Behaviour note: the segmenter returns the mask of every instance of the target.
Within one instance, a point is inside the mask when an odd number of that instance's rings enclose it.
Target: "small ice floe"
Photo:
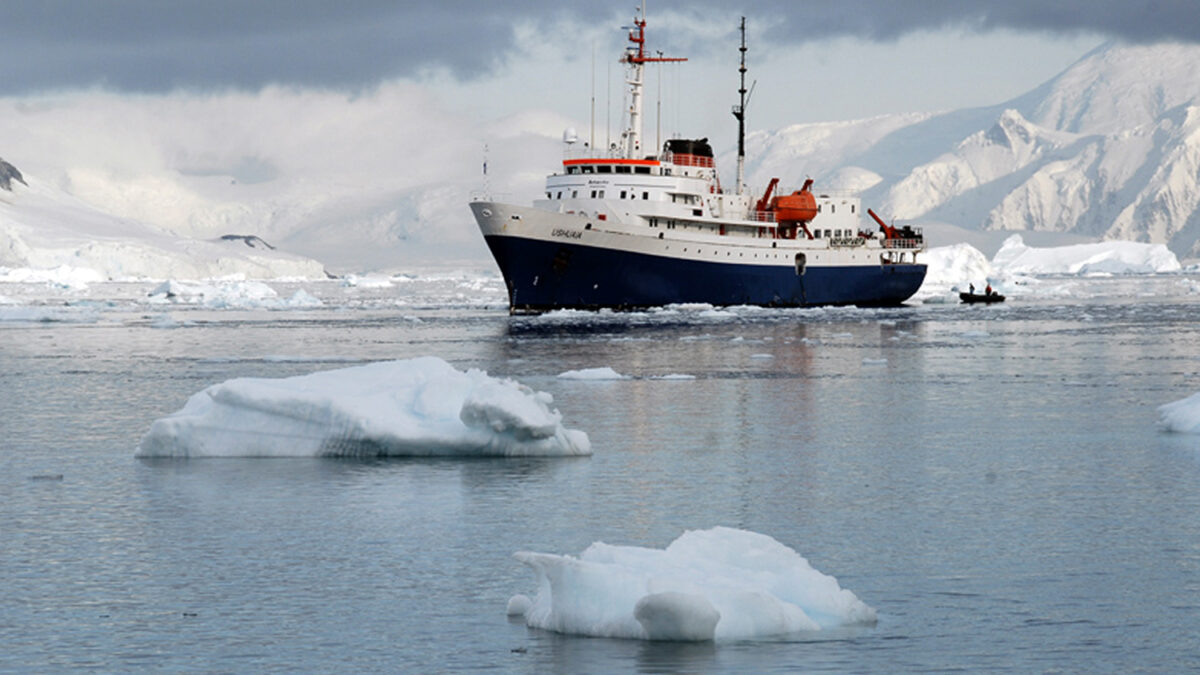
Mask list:
[[[697,379],[695,375],[676,373],[669,374],[651,377],[651,379],[662,380],[674,380],[678,381],[683,380],[693,380]]]
[[[889,362],[887,358],[880,358],[864,357],[862,360],[862,364],[868,366],[874,366],[885,365]]]
[[[528,626],[569,634],[655,640],[705,641],[765,638],[850,625],[872,625],[877,613],[848,590],[842,589],[835,578],[813,569],[805,558],[769,536],[743,530],[719,527],[708,530],[686,532],[663,550],[593,543],[580,557],[528,552],[517,552],[514,557],[534,570],[538,586],[536,597],[514,596],[507,607],[510,615],[524,614]]]
[[[391,277],[349,274],[342,278],[342,287],[374,288],[379,289],[392,288],[393,285]]]
[[[697,317],[707,320],[719,320],[723,321],[738,318],[738,314],[733,311],[722,309],[708,309],[697,313]]]
[[[492,378],[480,370],[459,371],[437,357],[425,357],[408,360],[376,363],[281,379],[241,378],[214,385],[192,396],[180,411],[154,422],[138,447],[138,457],[487,456],[550,456],[591,454],[587,433],[565,428],[549,394],[535,391],[512,380]]]
[[[303,289],[297,289],[290,298],[282,302],[282,306],[290,308],[304,308],[319,307],[324,305],[323,301],[309,293]]]
[[[170,280],[158,285],[148,293],[149,302],[194,305],[217,309],[277,309],[318,307],[325,303],[301,288],[289,298],[280,298],[275,290],[263,282],[239,280],[204,282],[194,282]]]
[[[628,379],[628,377],[620,374],[610,367],[598,367],[575,370],[571,370],[561,373],[557,376],[559,379],[576,380],[617,380]]]
[[[510,598],[507,608],[507,616],[524,616],[532,606],[532,601],[528,596],[521,594],[516,594]]]
[[[1187,398],[1162,405],[1158,409],[1160,416],[1160,424],[1165,430],[1178,433],[1200,434],[1200,392]]]
[[[754,359],[770,359],[774,358],[774,355],[769,353],[754,353],[756,354],[751,354],[749,358]]]

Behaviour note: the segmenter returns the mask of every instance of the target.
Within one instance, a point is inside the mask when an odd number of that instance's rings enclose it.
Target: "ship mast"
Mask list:
[[[746,21],[743,15],[740,25],[741,41],[740,50],[740,86],[739,91],[740,103],[734,107],[732,113],[738,121],[738,146],[736,184],[736,194],[742,195],[744,190],[745,138],[745,112],[748,101],[747,91],[745,83],[745,76],[747,69],[745,64],[746,46],[745,33]]]
[[[624,143],[624,157],[630,159],[640,158],[641,151],[642,119],[642,94],[644,67],[645,63],[686,61],[686,58],[658,57],[650,57],[645,54],[645,5],[643,1],[640,13],[634,20],[634,24],[630,29],[628,39],[630,43],[621,58],[621,62],[629,65],[629,76],[626,83],[629,87],[630,104],[628,110],[628,125],[622,135]]]

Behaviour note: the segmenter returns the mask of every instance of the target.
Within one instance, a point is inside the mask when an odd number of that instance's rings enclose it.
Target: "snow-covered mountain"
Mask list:
[[[1163,243],[1181,257],[1200,258],[1200,46],[1172,44],[1134,46],[1109,43],[1094,50],[1051,81],[1018,98],[996,106],[929,115],[889,116],[855,122],[801,125],[772,134],[756,133],[755,144],[767,147],[766,160],[752,166],[751,178],[762,183],[772,175],[792,176],[802,166],[822,184],[861,190],[865,201],[891,217],[918,223],[947,223],[968,229],[1065,233],[1097,238]]]
[[[11,164],[0,159],[0,247],[0,269],[21,270],[66,270],[65,276],[84,281],[119,279],[205,279],[227,277],[263,279],[284,278],[323,278],[325,274],[322,264],[314,260],[278,251],[257,236],[232,234],[205,240],[172,235],[144,223],[109,215],[45,182],[23,174]]]

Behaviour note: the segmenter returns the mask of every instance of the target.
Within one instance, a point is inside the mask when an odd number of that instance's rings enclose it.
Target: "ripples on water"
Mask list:
[[[1035,295],[986,309],[938,303],[893,310],[790,310],[678,308],[633,314],[575,313],[509,318],[495,279],[412,280],[392,288],[348,289],[332,283],[303,286],[326,305],[308,309],[228,309],[146,304],[143,285],[102,285],[63,300],[37,288],[0,289],[13,302],[0,307],[0,418],[3,422],[0,578],[0,670],[339,670],[429,671],[468,668],[570,672],[1002,670],[1185,670],[1200,667],[1200,643],[1193,626],[1200,598],[1200,442],[1158,431],[1156,406],[1200,391],[1196,297],[1179,276],[1146,279],[1048,280]],[[148,425],[209,384],[240,376],[283,377],[341,365],[427,354],[552,392],[569,425],[589,432],[596,455],[567,460],[235,460],[152,462],[132,458]],[[532,576],[510,557],[517,549],[577,554],[594,541],[662,547],[686,529],[737,526],[772,535],[880,611],[878,626],[734,644],[662,644],[577,638],[530,630],[503,615],[509,595],[534,592]],[[557,379],[566,370],[610,366],[631,379],[598,382]]]

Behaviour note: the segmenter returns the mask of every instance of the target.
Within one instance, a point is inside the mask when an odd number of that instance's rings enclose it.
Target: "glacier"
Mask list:
[[[107,213],[36,177],[26,176],[19,185],[10,184],[0,195],[0,278],[51,276],[72,279],[73,285],[105,280],[242,278],[247,279],[323,278],[326,272],[321,262],[269,248],[247,246],[244,238],[232,239],[218,237],[205,240],[174,235],[145,223]]]
[[[190,397],[182,409],[153,423],[138,445],[136,456],[182,458],[227,457],[560,456],[590,455],[591,447],[586,432],[564,428],[550,393],[538,392],[509,379],[496,379],[477,369],[460,371],[436,356],[376,363],[280,379],[238,378],[214,385]]]

